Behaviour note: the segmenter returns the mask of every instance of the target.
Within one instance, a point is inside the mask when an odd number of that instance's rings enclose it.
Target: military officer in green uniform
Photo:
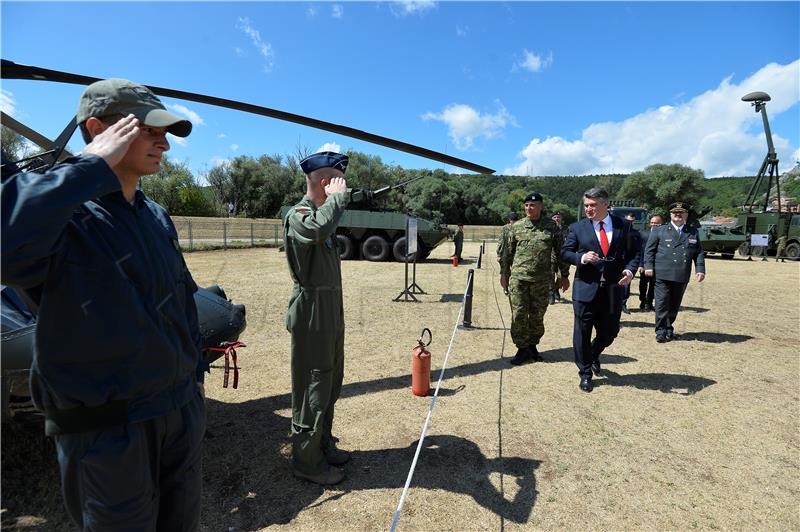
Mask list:
[[[697,228],[686,223],[689,207],[684,202],[675,202],[669,206],[671,222],[652,229],[644,251],[644,272],[647,277],[655,277],[655,329],[657,342],[662,343],[677,339],[673,327],[688,283],[691,277],[692,265],[694,264],[696,282],[702,282],[705,277],[704,253]]]
[[[501,260],[501,286],[509,291],[512,309],[511,337],[518,350],[510,362],[516,366],[531,360],[541,360],[536,347],[544,333],[544,324],[543,319],[547,308],[551,287],[551,279],[555,272],[560,273],[560,285],[563,291],[569,288],[568,265],[560,260],[562,241],[561,232],[553,220],[543,215],[543,197],[537,193],[531,193],[524,199],[524,206],[526,217],[511,226]]]
[[[286,318],[287,329],[291,334],[292,416],[292,471],[295,476],[323,485],[336,484],[345,478],[344,471],[338,467],[349,461],[350,454],[337,448],[331,432],[335,405],[341,391],[344,363],[344,324],[340,261],[335,232],[340,219],[349,201],[344,174],[348,161],[348,156],[332,152],[321,152],[308,157],[299,163],[306,176],[307,192],[303,199],[288,211],[284,220],[285,248],[290,274],[294,283]]]
[[[456,232],[453,238],[454,242],[455,250],[452,256],[457,258],[457,263],[460,263],[462,260],[461,253],[462,255],[464,235],[463,230],[463,224],[458,224]]]

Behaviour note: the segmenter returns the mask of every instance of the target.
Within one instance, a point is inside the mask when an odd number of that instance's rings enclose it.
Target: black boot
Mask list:
[[[543,361],[543,359],[539,353],[537,348],[536,345],[531,345],[527,347],[529,355],[529,359],[530,359],[537,362],[542,361]]]
[[[521,365],[525,363],[529,360],[530,355],[528,349],[520,347],[517,351],[514,357],[509,360],[512,365]]]

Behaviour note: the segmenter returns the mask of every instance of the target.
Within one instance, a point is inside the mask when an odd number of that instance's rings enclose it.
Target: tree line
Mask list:
[[[655,164],[630,174],[539,177],[461,174],[448,173],[442,170],[408,169],[383,163],[380,157],[348,150],[350,160],[346,175],[349,187],[373,190],[414,179],[408,186],[393,191],[377,201],[375,207],[400,210],[438,223],[478,225],[501,225],[511,211],[522,215],[522,200],[533,190],[543,195],[547,212],[560,211],[568,223],[577,219],[584,191],[594,186],[603,186],[614,199],[628,200],[653,212],[666,212],[668,205],[675,201],[688,202],[698,210],[706,206],[712,207],[709,215],[734,215],[745,198],[754,177],[705,179],[702,171],[678,164]],[[171,215],[216,216],[228,214],[231,205],[235,216],[258,218],[276,218],[281,207],[298,203],[305,191],[305,177],[298,163],[306,153],[263,155],[256,157],[241,155],[198,176],[194,175],[186,164],[164,156],[160,172],[141,179],[141,189],[150,197],[165,207]],[[16,134],[3,127],[3,151],[13,159],[23,145]],[[782,194],[800,196],[800,176],[791,176],[782,185]]]

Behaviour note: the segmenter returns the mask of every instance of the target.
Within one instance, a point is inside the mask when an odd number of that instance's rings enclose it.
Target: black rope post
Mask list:
[[[483,252],[483,244],[481,244],[479,252],[479,254],[477,262],[477,269],[481,269],[481,264]]]
[[[464,311],[463,324],[458,328],[470,330],[474,328],[471,322],[472,311],[473,293],[474,272],[473,268],[468,270],[467,285],[467,289],[464,304]]]

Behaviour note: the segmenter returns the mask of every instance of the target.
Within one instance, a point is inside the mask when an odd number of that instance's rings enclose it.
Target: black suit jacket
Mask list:
[[[576,272],[573,284],[573,300],[584,302],[592,301],[596,294],[602,277],[617,288],[613,294],[621,300],[623,296],[623,289],[616,284],[623,276],[624,269],[634,274],[638,268],[641,243],[640,235],[630,223],[616,216],[611,215],[613,230],[608,256],[614,261],[581,264],[581,256],[592,250],[602,257],[603,254],[591,220],[586,218],[570,225],[568,234],[561,251],[561,259],[576,266]]]

